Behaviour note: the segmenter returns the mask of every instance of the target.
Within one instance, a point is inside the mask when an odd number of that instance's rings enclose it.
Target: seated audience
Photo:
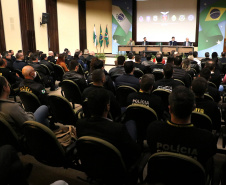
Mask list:
[[[209,52],[205,52],[205,58],[201,59],[201,61],[202,63],[207,61],[211,59],[209,58],[210,56]]]
[[[192,70],[191,65],[191,63],[189,59],[184,59],[182,63],[182,69],[184,69],[188,74],[192,82],[193,79],[196,75],[195,71],[197,70],[193,71],[195,70]]]
[[[69,71],[69,70],[66,65],[65,61],[65,57],[64,54],[59,54],[56,64],[60,65],[64,70],[65,72]]]
[[[25,79],[20,83],[19,88],[20,86],[20,91],[27,91],[35,94],[39,99],[42,105],[48,105],[48,95],[44,87],[41,83],[35,82],[34,80],[37,75],[33,67],[29,66],[25,66],[22,71],[22,73]]]
[[[16,60],[15,56],[14,55],[14,51],[13,50],[9,50],[9,55],[10,53],[12,62],[15,62]]]
[[[14,71],[13,64],[14,60],[13,62],[11,58],[11,53],[7,52],[9,51],[4,51],[6,52],[3,52],[3,57],[7,62],[6,69],[7,67],[10,71]]]
[[[221,115],[220,110],[217,104],[217,103],[207,99],[204,99],[204,93],[206,92],[208,84],[207,83],[206,79],[203,78],[203,77],[199,77],[195,79],[194,79],[192,83],[192,91],[194,92],[195,96],[196,107],[195,110],[197,112],[203,113],[210,117],[212,121],[213,127],[214,130],[218,130],[219,132],[221,125]]]
[[[171,120],[166,121],[162,122],[160,121],[156,121],[151,123],[147,131],[147,142],[150,149],[151,153],[161,152],[165,151],[183,154],[191,157],[197,160],[205,166],[207,161],[215,155],[217,147],[216,146],[216,140],[212,133],[208,131],[194,127],[194,126],[191,122],[191,114],[195,107],[195,97],[191,90],[187,88],[182,86],[177,86],[172,92],[169,97],[169,111],[171,116]]]
[[[226,55],[224,51],[223,53],[222,51],[220,60],[222,64],[226,64],[226,59],[225,55]]]
[[[23,125],[25,121],[32,120],[34,120],[43,124],[47,126],[49,126],[48,117],[48,107],[44,105],[40,106],[34,113],[34,114],[30,112],[25,112],[20,103],[19,103],[9,100],[8,99],[10,92],[10,90],[8,82],[5,78],[1,76],[0,79],[0,110],[3,114],[2,115],[11,125],[15,130],[18,135],[22,135],[22,125]]]
[[[124,66],[125,58],[124,56],[118,56],[117,61],[116,61],[117,63],[116,67],[114,67],[109,70],[109,74],[113,81],[116,77],[117,77],[121,75],[125,74],[125,70],[123,64]]]
[[[49,62],[48,63],[48,58],[46,54],[42,54],[41,57],[40,65],[41,64],[43,64],[47,66],[50,71],[51,74],[55,73],[54,72],[54,67],[53,63]]]
[[[154,65],[152,65],[150,66],[152,73],[155,72],[159,71],[157,72],[163,72],[163,67],[164,65],[162,63],[162,58],[163,58],[161,54],[157,54],[156,57],[156,61],[158,62]]]
[[[89,95],[95,93],[95,90],[103,88],[104,88],[105,78],[106,80],[104,72],[102,69],[97,69],[93,71],[92,76],[93,84],[89,87],[88,87],[83,91],[82,96],[82,101],[84,102]],[[121,115],[121,110],[118,102],[117,102],[115,97],[113,93],[110,91],[106,89],[106,92],[109,94],[110,100],[110,111],[113,118],[114,119],[115,119]],[[86,108],[83,103],[83,109],[84,113],[85,111],[84,109]]]
[[[174,56],[173,55],[169,55],[167,58],[167,64],[175,65],[174,64]]]
[[[164,64],[166,63],[164,58],[162,57],[162,59],[161,63]],[[157,55],[161,55],[162,56],[162,52],[157,52],[156,56],[157,58]],[[155,58],[154,57],[153,62],[156,63],[156,60],[158,63],[157,59]],[[160,62],[159,61],[159,63],[160,63]]]
[[[135,92],[128,95],[127,100],[128,106],[132,104],[141,104],[149,107],[155,110],[156,114],[157,112],[158,119],[161,119],[163,114],[163,105],[160,97],[151,93],[153,87],[154,81],[154,76],[151,74],[146,74],[144,75],[143,75],[140,81],[140,90],[139,92]]]
[[[135,61],[134,66],[135,66],[135,70],[138,69],[142,71],[144,73],[146,73],[146,67],[145,66],[141,64],[141,56],[140,55],[136,55],[135,57]]]
[[[122,85],[130,86],[134,88],[135,88],[138,92],[140,88],[139,79],[137,78],[133,75],[134,71],[134,62],[132,61],[126,61],[124,64],[125,73],[127,74],[124,74],[116,78],[115,81],[116,88],[117,88]]]
[[[197,61],[197,65],[198,63],[200,70],[201,68],[201,61],[197,58],[198,56],[198,52],[196,51],[194,51],[193,54],[194,59],[193,59],[196,63]]]
[[[96,57],[95,56],[95,52],[93,51],[92,50],[86,58],[87,70],[90,71],[90,65],[92,58]]]
[[[74,59],[78,61],[79,65],[80,64],[84,71],[87,71],[86,64],[84,64],[84,63],[80,57],[82,56],[82,51],[78,50],[77,49],[74,55]]]
[[[84,76],[83,76],[77,72],[79,67],[79,64],[77,60],[71,60],[69,67],[70,71],[65,73],[63,76],[63,80],[71,80],[75,82],[79,87],[81,92],[83,92],[83,91],[87,86],[86,80],[85,80]]]
[[[53,51],[49,51],[48,54],[48,59],[47,60],[55,64],[56,63],[54,53]]]
[[[167,64],[163,66],[163,70],[164,78],[159,80],[154,83],[153,87],[154,91],[156,89],[162,89],[166,90],[170,92],[172,92],[173,89],[178,86],[182,84],[181,83],[177,81],[172,78],[173,74],[173,67],[172,65],[167,63]]]
[[[16,56],[16,60],[13,64],[13,66],[14,70],[18,69],[18,70],[22,71],[22,68],[27,65],[29,65],[25,62],[23,53],[19,52],[21,53],[17,53]]]
[[[87,96],[87,107],[92,117],[78,120],[76,128],[78,138],[84,136],[91,136],[98,137],[102,139],[106,140],[115,146],[119,150],[126,165],[126,167],[129,167],[136,162],[140,154],[139,148],[137,144],[132,139],[126,129],[125,125],[118,123],[114,122],[107,117],[109,112],[111,109],[111,102],[109,94],[105,89],[101,88],[94,88],[91,93]],[[100,70],[95,70],[93,76],[96,76],[96,71],[101,72],[103,76],[105,74]]]
[[[154,65],[154,62],[152,60],[152,54],[148,54],[146,58],[147,60],[142,62],[142,66],[143,65],[147,67],[151,67],[149,66]]]
[[[132,54],[131,52],[127,54],[127,58],[128,57],[126,61],[131,61],[135,62],[135,58],[133,54],[133,52]]]

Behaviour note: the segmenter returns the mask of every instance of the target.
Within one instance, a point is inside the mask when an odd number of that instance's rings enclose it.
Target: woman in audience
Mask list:
[[[191,64],[191,63],[189,59],[184,59],[182,63],[182,69],[183,69],[188,73],[191,78],[192,81],[195,76],[195,73],[193,69],[192,71]]]
[[[63,54],[59,54],[56,64],[61,65],[59,66],[63,67],[64,71],[66,72],[70,71],[69,70],[66,65],[65,60],[65,55]]]

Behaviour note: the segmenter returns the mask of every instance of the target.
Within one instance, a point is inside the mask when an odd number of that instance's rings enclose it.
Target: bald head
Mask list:
[[[49,56],[53,56],[54,55],[53,51],[49,51],[48,54]]]
[[[25,79],[34,79],[35,74],[34,76],[35,71],[33,67],[29,66],[25,66],[24,68],[23,66],[22,73]]]
[[[96,52],[92,51],[91,50],[90,55],[94,56],[96,54],[94,53]]]

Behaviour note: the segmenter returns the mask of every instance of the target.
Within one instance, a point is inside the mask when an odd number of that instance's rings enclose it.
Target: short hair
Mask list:
[[[4,76],[0,76],[0,95],[2,95],[4,86],[8,85],[7,84],[7,80]]]
[[[48,56],[46,54],[42,54],[40,59],[43,60]]]
[[[225,52],[222,52],[221,55],[223,57],[225,57]]]
[[[69,70],[71,71],[75,70],[76,66],[77,66],[79,65],[78,61],[73,59],[73,60],[70,61],[69,66]]]
[[[206,79],[207,80],[209,80],[211,75],[211,73],[210,69],[205,67],[206,68],[203,68],[200,72],[200,77],[202,77]]]
[[[146,91],[148,91],[153,85],[155,80],[154,79],[154,75],[152,74],[144,74],[141,79],[140,86],[141,90]]]
[[[18,53],[22,53],[23,51],[22,50],[18,50],[17,54]]]
[[[152,58],[152,54],[148,54],[147,57],[147,61],[150,61]]]
[[[9,55],[9,52],[8,51],[4,51],[2,54],[2,57],[5,58],[7,58],[5,57]]]
[[[208,67],[211,72],[216,66],[216,65],[215,61],[211,60],[207,60],[209,61],[206,61],[205,66],[207,69]]]
[[[208,58],[209,58],[210,55],[209,52],[205,52],[205,57]]]
[[[195,79],[192,81],[192,89],[196,96],[200,97],[203,96],[206,91],[208,86],[207,81],[206,79],[202,77],[199,77]]]
[[[198,52],[196,51],[194,51],[193,54],[194,57],[197,57],[198,56]]]
[[[76,52],[75,51],[74,58],[74,59],[78,59],[79,58],[80,50]]]
[[[9,50],[9,54],[10,53],[14,50]]]
[[[18,52],[16,55],[16,59],[20,58],[22,55],[22,53]]]
[[[156,59],[157,63],[161,63],[162,62],[162,58],[163,58],[161,54],[157,54],[156,57]]]
[[[183,119],[187,119],[191,114],[194,109],[195,99],[194,93],[188,88],[187,88],[184,86],[178,86],[176,87],[175,87],[169,96],[169,103],[171,112],[178,118]]]
[[[6,60],[2,58],[0,58],[0,66],[3,66],[6,62]]]
[[[175,38],[173,35],[172,39]]]
[[[212,59],[217,58],[218,57],[218,53],[217,52],[213,52],[212,55]]]
[[[177,55],[174,59],[174,64],[177,66],[181,65],[182,61],[182,57],[178,56]]]
[[[136,63],[137,62],[141,62],[140,59],[141,61],[141,56],[140,55],[136,55],[135,58]]]
[[[32,54],[30,57],[31,60],[34,61],[38,58],[38,55],[36,54]]]
[[[123,64],[125,61],[125,57],[123,56],[118,56],[117,61],[118,61],[118,65],[123,65]]]
[[[132,53],[128,53],[128,55],[127,55],[129,59],[132,59],[133,58],[133,54]]]
[[[91,116],[100,117],[102,117],[104,112],[107,108],[107,104],[111,103],[110,102],[110,97],[107,91],[103,88],[98,88],[91,92],[87,97],[88,101],[87,102],[87,107]]]
[[[92,74],[92,78],[93,82],[97,82],[95,83],[99,82],[102,82],[102,80],[105,75],[103,70],[101,69],[95,69]]]
[[[163,66],[164,75],[166,79],[170,79],[172,77],[173,73],[173,66],[171,64],[167,64]]]
[[[190,71],[191,67],[191,61],[188,59],[184,59],[182,63],[182,69],[185,69],[186,71]]]
[[[128,61],[124,63],[124,67],[126,74],[128,74],[132,72],[134,68],[134,62],[132,61]]]
[[[174,56],[173,55],[169,55],[167,58],[167,63],[169,64],[173,64],[174,62]]]

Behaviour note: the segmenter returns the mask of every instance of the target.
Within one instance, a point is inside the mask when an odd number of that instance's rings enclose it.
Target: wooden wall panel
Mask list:
[[[86,1],[84,0],[80,0],[78,1],[79,15],[79,29],[80,45],[80,50],[83,51],[87,48],[87,43],[86,28]]]
[[[6,51],[6,47],[5,38],[4,29],[3,20],[2,13],[1,0],[0,1],[0,53],[3,53],[1,52]]]
[[[49,23],[47,23],[48,33],[48,39],[49,51],[53,51],[59,53],[59,44],[58,29],[57,12],[57,0],[46,0],[46,12],[49,13]],[[70,25],[69,24],[69,28],[64,28],[69,30],[67,31],[71,31],[70,29]]]
[[[36,50],[35,32],[34,27],[34,23],[33,8],[33,4],[32,0],[19,0],[19,8],[20,20],[21,30],[22,46],[24,53],[25,53],[29,50],[33,52],[37,51]]]

